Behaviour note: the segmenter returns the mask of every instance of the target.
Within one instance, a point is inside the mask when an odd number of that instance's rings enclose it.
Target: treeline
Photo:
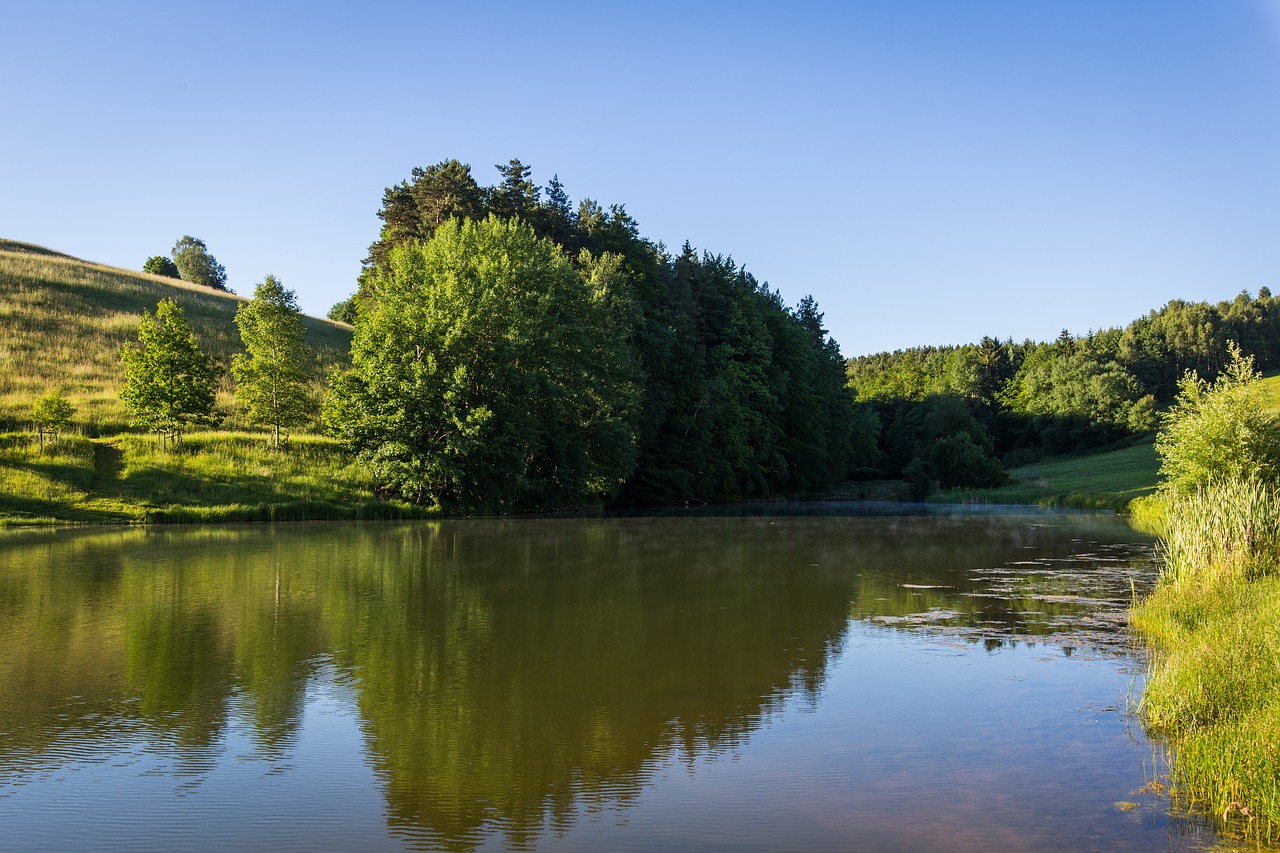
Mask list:
[[[452,160],[412,171],[412,177],[383,193],[381,236],[370,248],[357,293],[330,314],[354,324],[353,369],[336,381],[325,416],[332,430],[372,462],[386,491],[454,510],[560,508],[604,500],[627,503],[717,501],[801,494],[829,488],[871,461],[875,451],[873,415],[855,404],[838,346],[823,327],[823,316],[810,296],[793,307],[729,258],[683,247],[677,255],[645,238],[623,207],[584,199],[574,206],[557,178],[538,188],[519,159],[499,167],[500,183],[481,187],[467,165]]]
[[[1044,454],[1083,451],[1155,429],[1159,410],[1176,395],[1179,381],[1189,369],[1211,381],[1230,361],[1229,343],[1234,342],[1263,369],[1280,366],[1280,303],[1264,286],[1256,298],[1246,292],[1218,304],[1174,300],[1125,326],[1076,336],[1065,330],[1055,341],[1040,343],[984,338],[978,343],[952,347],[923,347],[856,358],[848,362],[849,381],[860,401],[874,408],[882,424],[875,476],[906,477],[922,490],[931,485],[983,485],[997,478],[995,462],[1024,463]],[[957,435],[967,436],[972,449]]]

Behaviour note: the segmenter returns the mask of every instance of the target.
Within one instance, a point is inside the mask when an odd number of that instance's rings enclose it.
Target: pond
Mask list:
[[[793,505],[740,513],[701,511],[627,517],[8,532],[0,537],[0,845],[17,850],[983,850],[1195,850],[1220,843],[1206,823],[1172,809],[1159,781],[1162,763],[1131,712],[1146,663],[1125,629],[1126,606],[1155,583],[1153,544],[1114,516],[1039,512],[946,512],[839,505]]]

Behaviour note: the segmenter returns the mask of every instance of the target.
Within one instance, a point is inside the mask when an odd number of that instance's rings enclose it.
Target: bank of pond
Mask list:
[[[720,507],[601,517],[8,530],[0,533],[0,640],[9,651],[0,663],[0,835],[20,849],[182,850],[331,848],[428,850],[755,849],[1147,850],[1231,848],[1247,816],[1208,814],[1169,788],[1163,743],[1149,740],[1133,715],[1148,663],[1126,626],[1133,599],[1157,589],[1155,542],[1113,514],[826,503]]]

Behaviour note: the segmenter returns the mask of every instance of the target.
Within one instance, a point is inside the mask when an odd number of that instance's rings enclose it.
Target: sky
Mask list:
[[[203,239],[243,296],[269,273],[295,291],[304,312],[319,316],[354,290],[361,261],[378,233],[381,193],[419,167],[456,157],[485,185],[498,181],[497,164],[520,158],[542,186],[556,173],[572,199],[624,204],[646,238],[730,256],[793,304],[811,293],[845,356],[993,337],[1042,340],[1125,324],[1173,299],[1219,301],[1266,286],[1280,294],[1280,0],[848,0],[844,2],[420,2],[42,2],[7,8],[0,66],[0,235],[133,270],[187,234]]]

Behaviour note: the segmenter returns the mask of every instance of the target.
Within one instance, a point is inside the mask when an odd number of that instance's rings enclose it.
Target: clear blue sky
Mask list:
[[[487,185],[511,156],[530,164],[540,185],[557,172],[572,198],[625,204],[646,237],[730,255],[793,303],[812,293],[846,356],[923,344],[964,343],[984,336],[1045,339],[1124,323],[1174,298],[1215,301],[1266,285],[1280,293],[1280,0],[853,0],[843,3],[666,2],[500,3],[101,3],[44,1],[7,7],[0,63],[0,234],[133,270],[187,233],[203,238],[242,295],[270,272],[296,291],[305,312],[320,315],[353,290],[361,259],[377,233],[381,192],[419,167],[456,156]]]

